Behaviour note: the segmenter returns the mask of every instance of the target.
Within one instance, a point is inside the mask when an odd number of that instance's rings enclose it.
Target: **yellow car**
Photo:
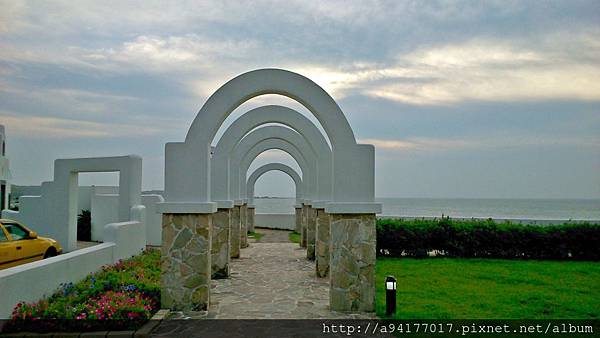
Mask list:
[[[50,257],[55,256],[62,253],[62,248],[57,241],[49,238],[38,237],[36,232],[30,230],[21,224],[15,221],[7,219],[0,219],[0,269],[6,268]]]

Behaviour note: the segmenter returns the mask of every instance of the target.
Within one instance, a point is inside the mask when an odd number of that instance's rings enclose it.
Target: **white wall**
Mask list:
[[[92,224],[92,240],[97,241],[103,241],[103,229],[106,224],[117,222],[118,218],[116,210],[119,194],[97,194],[92,196],[91,210]],[[146,242],[147,245],[160,246],[162,242],[162,214],[158,213],[156,205],[165,201],[162,196],[150,194],[151,195],[142,195],[142,204],[146,209],[146,218],[145,222]],[[103,192],[109,190],[102,190]]]
[[[295,214],[255,214],[255,227],[269,228],[273,229],[277,229],[294,230],[296,226],[295,221]]]
[[[146,209],[145,221],[146,227],[146,245],[160,246],[162,243],[162,214],[158,212],[157,208],[157,204],[164,202],[164,198],[161,195],[152,194],[148,195],[142,195],[142,205],[144,205]]]
[[[118,205],[118,195],[114,194],[93,194],[91,197],[91,205],[90,209],[91,215],[91,239],[94,241],[104,241],[103,234],[104,236],[104,227],[110,223],[118,222],[118,215],[117,211]]]

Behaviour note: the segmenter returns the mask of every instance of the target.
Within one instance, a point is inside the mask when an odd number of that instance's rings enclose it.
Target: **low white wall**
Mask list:
[[[104,241],[103,235],[105,225],[119,221],[118,220],[117,208],[119,195],[117,194],[96,194],[91,196],[92,240],[99,241]],[[141,196],[141,203],[146,209],[145,223],[146,239],[146,245],[160,246],[162,242],[162,214],[156,212],[156,204],[164,201],[163,197],[159,195],[150,194]]]
[[[110,194],[93,194],[91,197],[91,206],[90,210],[91,214],[91,239],[94,241],[104,241],[104,227],[108,224],[118,222],[118,195]]]
[[[296,225],[295,224],[295,214],[255,214],[255,227],[269,228],[273,229],[277,229],[294,230]]]
[[[146,245],[145,231],[145,207],[141,205],[131,207],[130,215],[131,221],[107,224],[104,228],[104,238],[106,242],[113,242],[116,244],[114,256],[115,260],[124,259],[138,254],[145,249]]]
[[[162,243],[162,214],[157,212],[157,203],[161,203],[164,202],[164,198],[160,195],[152,194],[147,195],[142,195],[142,204],[146,209],[145,220],[144,224],[146,225],[146,245],[160,246]]]
[[[15,305],[21,301],[34,302],[50,294],[58,288],[61,283],[76,282],[84,278],[87,274],[97,271],[104,265],[115,263],[115,243],[104,243],[98,245],[75,251],[50,258],[6,269],[0,271],[0,319],[9,318]]]

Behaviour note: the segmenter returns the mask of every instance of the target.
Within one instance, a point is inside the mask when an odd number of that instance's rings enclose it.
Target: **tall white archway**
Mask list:
[[[245,198],[246,194],[246,182],[248,169],[253,160],[261,153],[267,150],[274,149],[279,149],[290,154],[298,163],[302,171],[304,184],[306,188],[304,195],[305,199],[314,199],[316,192],[316,175],[317,171],[316,160],[316,156],[305,139],[296,132],[288,128],[277,126],[266,126],[257,129],[246,135],[238,144],[232,152],[230,166],[231,190],[230,195],[237,199]]]
[[[360,213],[380,212],[381,206],[374,202],[374,149],[372,145],[363,145],[357,144],[351,128],[342,111],[332,98],[318,85],[306,77],[289,71],[278,69],[260,69],[239,75],[222,86],[210,97],[200,110],[193,122],[186,136],[185,143],[167,143],[165,154],[165,202],[161,209],[172,212],[187,212],[210,213],[216,211],[216,206],[211,197],[211,170],[210,145],[219,128],[233,110],[251,98],[266,94],[279,94],[294,99],[311,111],[323,127],[332,145],[333,157],[333,183],[332,202],[326,205],[327,212]]]
[[[213,151],[211,163],[212,176],[211,187],[213,200],[225,206],[229,203],[221,203],[234,197],[229,197],[232,166],[230,162],[231,153],[234,148],[246,134],[255,128],[268,123],[278,123],[290,127],[300,134],[308,143],[317,157],[317,190],[314,202],[323,204],[331,199],[332,189],[332,154],[325,137],[311,121],[299,112],[286,107],[275,105],[269,105],[253,109],[247,112],[232,123],[223,134]]]
[[[303,191],[302,180],[298,173],[294,169],[287,165],[280,163],[270,163],[262,166],[253,171],[251,175],[248,177],[247,184],[247,194],[248,204],[251,205],[254,203],[254,193],[256,181],[263,175],[268,172],[273,171],[279,171],[286,174],[295,182],[296,205],[302,202]]]

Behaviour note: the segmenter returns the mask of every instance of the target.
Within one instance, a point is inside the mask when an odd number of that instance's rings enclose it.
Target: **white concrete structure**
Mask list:
[[[256,213],[255,216],[255,226],[261,228],[277,229],[290,230],[295,230],[296,223],[295,214],[278,214],[270,213],[266,214]]]
[[[97,192],[91,195],[91,229],[93,241],[105,241],[104,236],[104,226],[110,223],[119,222],[117,212],[118,208],[119,198],[118,190],[114,189],[118,192],[106,194]],[[159,246],[161,245],[162,222],[161,214],[156,211],[156,205],[165,201],[161,195],[153,194],[141,194],[141,204],[146,208],[145,233],[146,245]]]
[[[247,196],[246,196],[248,203],[249,207],[253,207],[254,203],[254,189],[256,181],[264,174],[271,171],[278,171],[282,172],[286,174],[293,180],[295,184],[296,200],[296,204],[302,203],[303,195],[303,183],[301,178],[296,171],[292,168],[284,164],[278,163],[271,163],[262,166],[253,171],[249,177],[247,181]]]
[[[131,208],[141,205],[141,193],[142,159],[134,154],[129,156],[90,158],[66,159],[59,159],[55,161],[54,172],[54,181],[42,183],[42,196],[34,201],[29,201],[24,197],[20,199],[27,205],[27,210],[17,212],[11,211],[3,211],[2,216],[20,221],[34,229],[41,235],[51,237],[60,242],[66,252],[76,250],[77,229],[78,173],[83,172],[119,172],[119,189],[118,222],[126,222],[131,220]]]
[[[9,208],[9,197],[11,190],[11,184],[12,176],[10,171],[9,160],[6,156],[6,140],[5,127],[2,125],[0,125],[0,211]]]
[[[165,202],[160,206],[160,210],[166,213],[214,213],[218,207],[211,196],[211,143],[221,125],[231,112],[245,102],[254,97],[267,94],[280,94],[296,100],[313,113],[325,130],[332,146],[333,156],[333,183],[332,202],[327,204],[326,211],[333,213],[381,213],[381,205],[374,202],[374,146],[357,144],[352,130],[342,111],[333,99],[319,86],[307,78],[295,73],[278,69],[262,69],[242,74],[231,80],[217,90],[205,103],[192,123],[184,142],[167,143],[165,151]]]
[[[302,181],[304,185],[303,198],[307,200],[313,200],[317,193],[317,183],[316,179],[317,171],[317,156],[303,137],[299,134],[291,129],[279,126],[267,126],[258,128],[245,136],[232,151],[230,165],[231,172],[230,181],[232,190],[229,194],[239,201],[247,198],[246,185],[248,174],[248,169],[256,157],[265,151],[273,149],[278,149],[288,153],[296,160],[302,171]]]
[[[362,311],[373,312],[375,308],[375,214],[381,212],[381,204],[374,202],[374,146],[357,144],[352,130],[341,109],[325,91],[306,77],[288,71],[276,69],[262,69],[242,74],[226,83],[210,96],[193,121],[184,142],[167,143],[165,149],[165,202],[158,205],[163,215],[161,305],[174,310],[207,310],[209,306],[213,233],[213,222],[216,218],[219,230],[226,227],[226,215],[233,201],[242,206],[234,208],[231,216],[231,230],[239,224],[244,232],[246,209],[244,203],[248,168],[256,156],[268,149],[280,149],[289,153],[301,168],[305,199],[302,215],[307,221],[307,257],[315,259],[315,250],[322,254],[316,262],[317,276],[330,276],[330,309],[337,311]],[[332,184],[319,185],[319,159],[327,153],[312,147],[303,131],[277,126],[259,126],[266,123],[278,123],[276,116],[286,110],[276,106],[264,108],[263,120],[248,119],[231,130],[232,136],[228,142],[231,155],[221,155],[220,149],[210,147],[215,135],[226,119],[236,108],[254,97],[266,94],[284,95],[301,103],[315,116],[325,131],[331,145],[332,171]],[[229,163],[222,158],[213,167],[211,155],[214,149],[216,157],[229,156]],[[309,203],[317,199],[327,197],[329,190],[331,198],[312,208]],[[229,174],[229,187],[226,180],[219,171]],[[218,186],[212,188],[213,174]],[[329,170],[320,170],[325,178]]]
[[[308,118],[294,110],[286,107],[274,105],[269,105],[253,109],[247,112],[231,124],[221,137],[214,150],[211,162],[212,182],[211,180],[212,198],[222,207],[229,207],[229,202],[224,202],[238,197],[229,195],[232,190],[231,183],[236,166],[231,163],[231,158],[233,150],[245,135],[254,129],[262,125],[272,123],[279,123],[291,128],[303,137],[317,157],[316,192],[314,199],[323,203],[331,199],[332,189],[332,158],[331,151],[324,136]]]

